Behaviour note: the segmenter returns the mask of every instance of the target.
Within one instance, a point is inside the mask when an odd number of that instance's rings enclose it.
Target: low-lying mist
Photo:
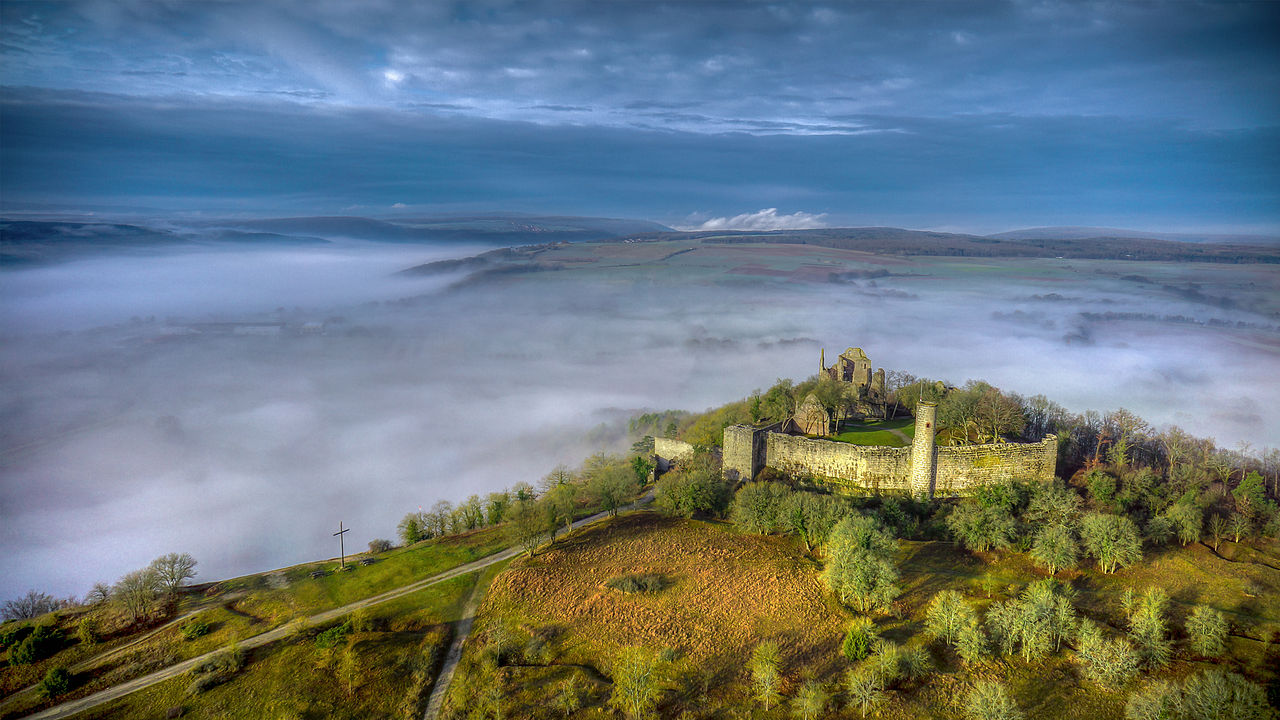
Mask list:
[[[1280,418],[1276,333],[1268,316],[1153,292],[1151,285],[1107,277],[1065,288],[1028,273],[941,277],[927,264],[830,284],[795,284],[760,278],[614,271],[534,273],[454,286],[457,276],[404,278],[393,272],[427,260],[470,254],[469,248],[351,246],[177,253],[154,257],[110,257],[5,273],[0,288],[0,512],[7,551],[0,560],[0,598],[33,588],[62,595],[84,593],[95,580],[109,581],[165,552],[191,552],[200,562],[200,578],[210,580],[334,555],[338,521],[351,528],[349,549],[376,537],[393,538],[398,518],[419,507],[537,479],[559,463],[575,465],[591,451],[624,449],[624,420],[638,409],[703,409],[738,398],[781,377],[803,378],[817,371],[819,347],[832,357],[849,344],[863,347],[877,366],[958,382],[977,377],[1022,394],[1043,393],[1074,410],[1130,408],[1157,424],[1175,423],[1225,444],[1273,445]],[[1203,325],[1214,318],[1253,322],[1244,330]],[[1143,321],[1142,316],[1186,315],[1195,322]]]

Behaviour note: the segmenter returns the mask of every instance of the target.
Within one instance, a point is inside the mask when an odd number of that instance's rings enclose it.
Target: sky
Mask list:
[[[638,217],[681,227],[790,227],[880,225],[990,232],[1035,225],[1097,225],[1170,230],[1280,233],[1280,5],[1273,3],[1003,2],[737,3],[285,1],[207,3],[114,1],[0,4],[0,209],[6,212],[172,213],[193,215],[394,214],[493,210]]]

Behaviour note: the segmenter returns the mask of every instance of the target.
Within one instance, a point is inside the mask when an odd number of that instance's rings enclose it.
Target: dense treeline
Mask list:
[[[559,465],[540,480],[538,488],[522,481],[508,489],[491,493],[483,498],[474,494],[456,505],[444,500],[439,501],[428,511],[407,513],[398,525],[399,538],[406,545],[433,538],[457,534],[484,527],[506,524],[508,535],[532,554],[540,545],[553,540],[561,527],[568,529],[575,518],[588,511],[606,511],[616,514],[620,507],[631,500],[650,477],[653,466],[645,455],[618,456],[599,454],[589,457],[576,471]]]

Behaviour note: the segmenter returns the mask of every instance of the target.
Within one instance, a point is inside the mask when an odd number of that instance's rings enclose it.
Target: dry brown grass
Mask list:
[[[482,621],[501,616],[535,630],[558,629],[565,661],[604,665],[618,647],[635,643],[655,649],[670,648],[717,683],[746,678],[743,666],[756,644],[766,639],[775,639],[784,650],[782,666],[793,682],[800,674],[824,676],[837,671],[838,646],[849,617],[823,590],[813,564],[788,539],[743,535],[719,525],[663,517],[654,513],[637,513],[576,535],[530,559],[518,562],[496,579],[481,610]],[[630,594],[605,587],[610,578],[635,573],[661,573],[670,584],[657,594]]]

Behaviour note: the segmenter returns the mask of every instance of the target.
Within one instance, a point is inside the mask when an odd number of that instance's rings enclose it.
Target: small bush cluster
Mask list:
[[[233,646],[216,654],[192,667],[191,673],[193,680],[186,689],[187,694],[193,695],[202,693],[228,680],[243,667],[246,659],[244,651],[237,646]]]
[[[842,653],[850,662],[859,662],[867,657],[873,645],[879,638],[872,620],[865,616],[858,616],[852,621],[841,646]]]
[[[21,642],[33,631],[33,626],[29,625],[17,625],[6,629],[0,633],[0,651],[4,650]]]
[[[62,630],[46,625],[38,625],[10,650],[10,663],[16,665],[32,664],[52,655],[60,648],[64,640]]]
[[[53,698],[66,693],[71,689],[72,681],[71,673],[64,667],[59,666],[49,669],[37,686],[39,693],[46,698]]]
[[[1210,668],[1197,675],[1187,678],[1181,688],[1174,682],[1163,680],[1153,682],[1132,694],[1126,705],[1125,714],[1126,720],[1217,720],[1224,717],[1233,720],[1265,720],[1274,717],[1264,689],[1239,675],[1216,668]]]
[[[211,628],[209,624],[201,620],[194,620],[184,625],[180,626],[179,630],[184,640],[191,641],[208,634]]]
[[[211,688],[226,682],[244,666],[244,651],[238,646],[232,646],[201,662],[191,669],[192,681],[187,687],[187,694],[199,694]]]
[[[337,646],[345,641],[348,635],[353,632],[353,626],[349,621],[339,625],[335,626],[318,634],[315,639],[315,643],[318,648],[329,649]]]
[[[196,675],[203,674],[211,674],[223,672],[233,673],[241,669],[245,662],[245,654],[243,650],[233,646],[217,653],[193,667],[191,672]]]
[[[93,645],[101,641],[102,637],[99,625],[94,618],[86,616],[80,620],[77,626],[77,637],[82,644],[87,645]]]
[[[641,594],[648,593],[655,593],[661,591],[667,584],[665,577],[660,574],[631,574],[610,579],[605,583],[607,587],[624,592]]]

